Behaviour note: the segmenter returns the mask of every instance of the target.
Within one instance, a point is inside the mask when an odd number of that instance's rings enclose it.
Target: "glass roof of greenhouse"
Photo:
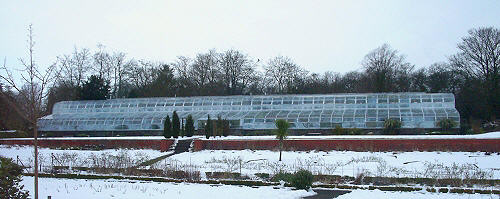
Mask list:
[[[162,128],[162,122],[166,115],[171,115],[176,110],[181,118],[186,118],[189,114],[193,116],[194,120],[206,120],[208,115],[214,118],[218,116],[232,121],[232,128],[251,129],[265,129],[274,128],[274,120],[279,119],[285,119],[292,123],[292,128],[302,129],[319,128],[331,128],[336,125],[340,125],[344,127],[369,128],[381,128],[385,119],[390,118],[401,120],[404,128],[435,128],[435,122],[444,118],[448,118],[459,121],[459,115],[455,107],[455,100],[453,94],[445,93],[371,93],[367,94],[335,94],[313,95],[276,95],[254,96],[212,96],[165,98],[138,98],[85,101],[67,101],[56,103],[53,109],[53,114],[40,119],[40,131],[81,131],[90,130],[94,131],[107,130],[153,130]]]

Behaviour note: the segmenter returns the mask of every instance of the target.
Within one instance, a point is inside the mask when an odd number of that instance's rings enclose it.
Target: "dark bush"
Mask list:
[[[0,195],[3,198],[7,198],[26,199],[29,195],[27,191],[23,191],[24,185],[20,185],[21,180],[22,168],[18,165],[11,160],[13,159],[0,157],[1,164],[0,169],[0,184],[1,182],[0,191]]]
[[[440,127],[442,131],[448,131],[457,126],[457,123],[454,121],[450,119],[442,119],[436,123],[436,126]]]
[[[262,179],[267,179],[265,180],[269,179],[270,175],[267,173],[255,173],[255,177],[256,176]]]
[[[401,121],[394,119],[386,119],[384,123],[384,132],[388,134],[396,135],[399,134],[400,129],[402,125]]]
[[[312,185],[313,180],[313,176],[311,172],[306,170],[299,170],[299,171],[295,173],[292,179],[291,185],[296,188],[299,189],[305,189],[305,190],[309,189]]]
[[[334,126],[336,127],[332,130],[332,134],[335,135],[346,135],[347,133],[346,129],[345,129],[340,126]]]
[[[282,181],[286,182],[291,183],[294,176],[294,175],[290,173],[280,172],[278,174],[274,175],[271,179],[271,181],[276,182]]]
[[[29,137],[27,133],[23,131],[17,130],[16,130],[12,132],[4,132],[0,133],[0,138],[25,138]]]
[[[350,134],[353,135],[362,135],[363,134],[363,130],[362,129],[354,128],[352,129],[350,129]]]

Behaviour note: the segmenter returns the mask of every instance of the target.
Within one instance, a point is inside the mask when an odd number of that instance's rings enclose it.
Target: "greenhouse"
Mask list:
[[[231,129],[252,130],[273,129],[275,120],[284,119],[290,122],[292,129],[331,129],[337,126],[345,128],[382,129],[386,119],[390,118],[402,121],[402,128],[436,128],[436,122],[447,118],[459,123],[460,117],[455,107],[454,95],[449,93],[369,93],[367,94],[332,94],[310,95],[271,95],[249,96],[211,96],[187,97],[114,99],[91,101],[65,101],[56,103],[53,109],[52,114],[39,119],[39,130],[45,132],[105,132],[122,131],[161,132],[164,118],[168,115],[172,116],[173,111],[177,111],[180,118],[184,119],[191,114],[195,122],[195,128],[201,128],[209,115],[213,119],[220,117],[229,121]]]

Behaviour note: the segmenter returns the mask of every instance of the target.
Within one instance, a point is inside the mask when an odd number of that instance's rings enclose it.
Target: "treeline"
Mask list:
[[[122,52],[111,52],[101,45],[95,50],[75,48],[73,52],[58,57],[56,64],[61,73],[50,90],[46,106],[49,113],[55,102],[66,100],[106,99],[115,98],[195,96],[294,94],[349,93],[386,92],[449,92],[455,94],[457,107],[463,119],[462,126],[466,126],[472,121],[493,121],[500,115],[500,31],[495,27],[471,29],[457,44],[457,53],[450,55],[448,60],[427,66],[417,66],[408,62],[403,54],[385,44],[369,52],[362,61],[361,69],[343,74],[337,73],[334,68],[322,74],[311,73],[288,57],[278,56],[266,61],[254,58],[241,51],[233,49],[221,51],[212,50],[200,53],[193,57],[179,56],[172,64],[128,57]]]

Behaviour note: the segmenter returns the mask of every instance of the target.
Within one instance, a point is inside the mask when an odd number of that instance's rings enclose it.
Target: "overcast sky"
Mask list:
[[[309,71],[321,73],[327,71],[339,72],[343,73],[361,68],[360,64],[364,56],[371,50],[387,43],[407,56],[407,60],[419,67],[426,67],[435,62],[446,61],[448,56],[456,52],[456,45],[469,29],[478,27],[489,26],[500,28],[500,1],[447,1],[443,0],[419,1],[305,1],[258,1],[254,0],[248,1],[103,1],[99,0],[73,1],[42,1],[0,0],[0,57],[7,60],[7,66],[12,67],[19,66],[18,58],[26,57],[26,30],[29,24],[34,24],[36,60],[39,65],[48,65],[54,62],[58,55],[70,53],[75,46],[89,48],[95,50],[97,44],[102,43],[110,51],[117,50],[127,53],[128,57],[170,62],[180,55],[193,57],[197,52],[205,52],[213,48],[218,50],[237,49],[264,63],[270,58],[279,55],[289,56]]]

